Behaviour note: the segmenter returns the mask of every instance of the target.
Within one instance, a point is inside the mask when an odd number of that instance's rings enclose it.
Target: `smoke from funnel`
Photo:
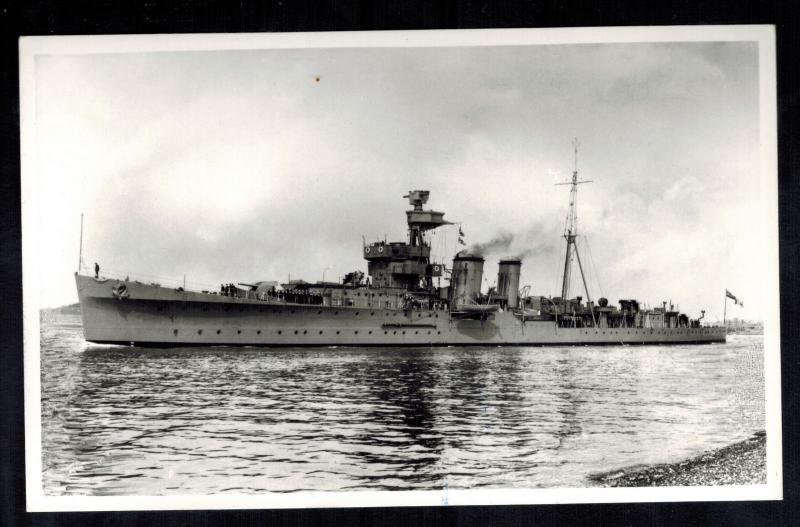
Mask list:
[[[501,233],[490,240],[486,242],[473,244],[468,247],[467,253],[479,256],[484,256],[490,254],[494,254],[502,252],[508,252],[515,237],[510,233]]]
[[[549,232],[537,223],[524,231],[516,233],[506,232],[501,232],[488,241],[470,245],[466,252],[479,256],[497,255],[515,258],[520,260],[541,254],[558,250],[558,242],[559,236],[557,232]]]

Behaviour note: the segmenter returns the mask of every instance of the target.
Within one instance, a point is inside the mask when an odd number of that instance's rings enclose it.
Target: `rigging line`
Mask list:
[[[587,271],[589,282],[593,290],[597,292],[599,290],[600,294],[597,298],[604,296],[602,289],[599,285],[596,274],[592,269],[592,262],[591,253],[588,247],[588,239],[586,236],[582,236],[581,242],[582,242],[581,248],[584,252],[585,258],[588,259]]]
[[[561,290],[559,288],[563,280],[561,272],[562,267],[561,263],[566,257],[566,247],[563,254],[565,258],[561,258],[561,252],[558,253],[558,257],[555,261],[556,265],[556,281],[557,279],[556,286],[557,290]]]
[[[584,236],[586,243],[588,254],[589,252],[590,265],[595,275],[598,288],[603,296],[605,297],[604,289],[603,288],[601,279],[594,264],[594,260],[589,246],[588,237]]]

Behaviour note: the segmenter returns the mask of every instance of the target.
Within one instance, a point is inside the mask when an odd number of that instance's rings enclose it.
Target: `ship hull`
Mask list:
[[[281,303],[178,290],[135,282],[97,279],[81,275],[76,275],[85,339],[97,343],[168,347],[218,345],[256,346],[401,346],[540,345],[611,345],[712,343],[725,341],[725,330],[718,327],[684,328],[563,328],[550,321],[522,321],[511,312],[490,313],[485,320],[452,319],[447,311],[425,310],[407,311],[374,307],[325,306]],[[124,284],[124,294],[115,294],[120,284]]]

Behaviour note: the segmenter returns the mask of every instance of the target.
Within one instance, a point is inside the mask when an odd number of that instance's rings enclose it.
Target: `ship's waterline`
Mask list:
[[[527,320],[509,311],[499,311],[476,318],[455,318],[448,310],[430,309],[387,309],[366,304],[362,307],[292,304],[185,291],[126,281],[108,280],[76,275],[86,340],[100,343],[137,343],[143,345],[256,345],[279,346],[305,345],[316,346],[339,345],[372,346],[399,345],[552,345],[589,344],[708,343],[725,341],[723,328],[691,327],[632,328],[628,327],[562,327],[550,320]],[[123,284],[128,295],[122,300],[113,294]]]

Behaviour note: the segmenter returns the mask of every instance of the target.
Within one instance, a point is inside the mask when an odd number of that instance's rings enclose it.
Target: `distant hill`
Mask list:
[[[50,315],[61,314],[69,314],[80,315],[80,305],[81,304],[77,303],[67,305],[58,307],[42,309],[40,310],[40,314],[44,316]]]

